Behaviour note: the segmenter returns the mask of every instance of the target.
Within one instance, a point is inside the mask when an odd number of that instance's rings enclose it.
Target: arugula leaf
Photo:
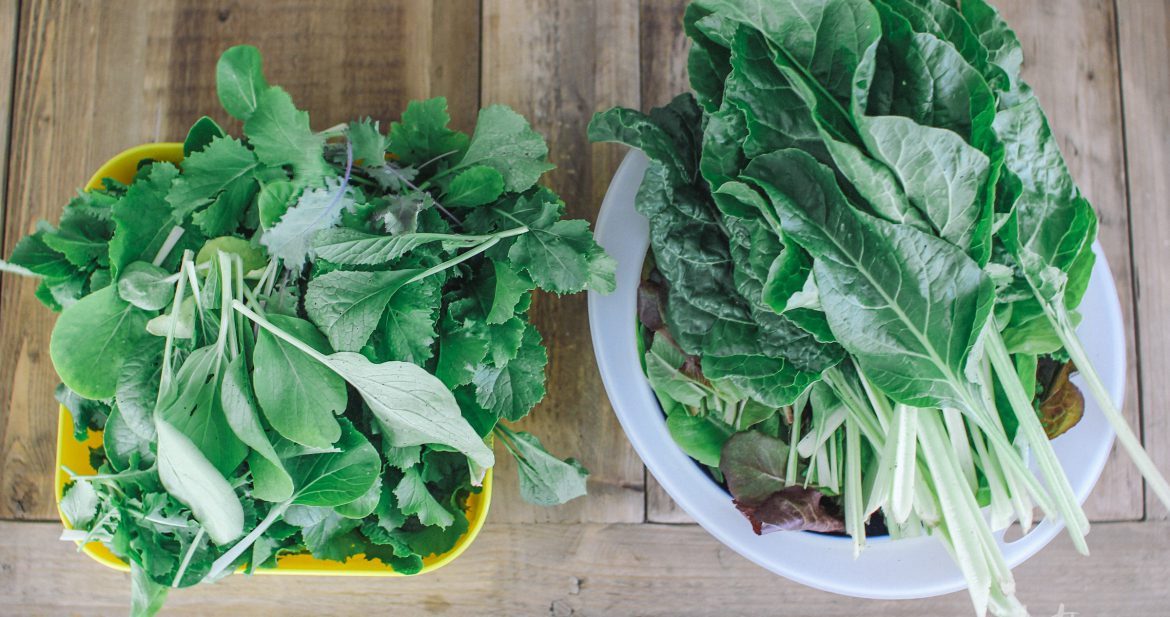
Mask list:
[[[60,501],[60,509],[65,518],[74,529],[85,529],[98,513],[99,498],[91,483],[85,480],[76,480],[65,489]]]
[[[114,204],[112,211],[115,228],[113,236],[108,245],[110,267],[113,275],[116,279],[124,267],[135,261],[154,262],[175,227],[182,227],[191,208],[176,210],[166,201],[166,197],[180,171],[171,163],[153,163],[146,173],[145,179],[132,184],[123,197]],[[184,243],[178,251],[171,249],[170,257],[157,264],[172,271],[178,266],[178,257],[184,247],[193,245],[191,230],[186,230],[182,239]]]
[[[411,362],[423,367],[434,354],[433,345],[438,335],[435,325],[437,317],[435,308],[439,299],[439,280],[433,276],[422,280],[403,286],[391,297],[371,338],[369,346],[377,361],[395,360]]]
[[[74,436],[79,442],[88,440],[90,430],[101,430],[109,411],[108,406],[100,401],[83,398],[63,384],[59,384],[55,389],[54,396],[58,403],[70,411],[73,421]]]
[[[480,111],[475,131],[462,158],[450,170],[466,169],[482,165],[495,169],[503,177],[505,189],[510,192],[522,192],[532,187],[545,172],[555,167],[547,161],[548,149],[542,136],[531,128],[528,122],[519,114],[504,105],[492,105]]]
[[[494,168],[484,165],[469,167],[458,174],[446,188],[444,202],[448,206],[468,207],[485,205],[496,201],[504,191],[505,187],[504,176]]]
[[[523,271],[506,260],[490,259],[488,265],[477,279],[481,288],[478,293],[491,299],[485,312],[485,321],[491,325],[502,324],[510,320],[516,312],[521,301],[535,286],[530,277]]]
[[[222,128],[211,118],[207,116],[203,116],[195,122],[189,130],[183,145],[183,154],[185,159],[207,147],[213,140],[220,138],[226,135]]]
[[[253,173],[259,165],[255,154],[238,140],[228,136],[221,136],[212,140],[202,149],[187,156],[182,163],[182,175],[177,178],[166,198],[175,210],[196,209],[212,202],[218,194],[237,184],[251,182]],[[207,235],[218,235],[224,232],[209,231],[205,228]]]
[[[106,246],[113,232],[109,209],[95,204],[91,196],[84,194],[70,201],[63,212],[58,228],[42,235],[43,242],[51,249],[64,255],[71,264],[78,268],[87,268],[95,265],[103,267],[109,264]]]
[[[363,120],[349,123],[347,133],[348,139],[353,148],[353,156],[355,161],[360,161],[363,167],[380,166],[384,164],[386,152],[389,145],[389,139],[380,132],[378,123],[367,117]]]
[[[539,440],[528,432],[516,432],[501,425],[496,429],[508,437],[503,441],[512,455],[516,458],[520,482],[521,497],[531,504],[548,506],[559,505],[586,494],[586,483],[589,473],[579,462],[572,458],[561,460],[549,454]]]
[[[466,309],[452,308],[444,319],[440,319],[439,344],[439,354],[435,369],[435,375],[449,387],[453,388],[470,383],[489,352],[490,334],[485,323],[476,318],[471,318]]]
[[[58,279],[69,277],[77,272],[76,268],[64,254],[51,248],[46,243],[44,238],[55,231],[46,224],[39,224],[36,232],[21,239],[14,248],[7,262],[28,269],[33,273],[47,278]]]
[[[514,422],[526,416],[545,395],[545,377],[544,370],[548,360],[539,332],[530,324],[526,323],[521,344],[516,356],[504,366],[484,366],[475,371],[472,380],[476,388],[476,402],[500,417]]]
[[[396,292],[421,271],[415,270],[389,270],[374,272],[333,271],[314,278],[308,284],[304,305],[306,312],[316,325],[325,333],[334,349],[341,351],[357,351],[363,347],[378,326],[389,302]]]
[[[422,525],[448,528],[454,521],[454,516],[441,505],[428,490],[417,469],[412,467],[405,470],[402,479],[394,491],[398,506],[404,514],[417,516]]]
[[[365,437],[346,419],[340,419],[341,436],[337,443],[337,449],[314,454],[308,454],[283,458],[296,489],[290,502],[295,505],[333,507],[349,503],[363,496],[375,482],[381,471],[381,460],[377,452]]]
[[[312,247],[318,259],[322,259],[338,265],[351,266],[370,266],[386,264],[423,245],[435,242],[443,242],[445,248],[451,249],[470,246],[483,242],[488,237],[435,233],[402,233],[390,236],[367,233],[349,228],[323,229],[316,237]]]
[[[289,95],[280,87],[271,87],[259,94],[255,109],[245,122],[244,131],[258,158],[264,164],[277,167],[288,165],[293,168],[293,181],[300,186],[316,186],[330,173],[323,157],[324,138],[310,129],[308,113],[296,109]]]
[[[450,120],[447,110],[447,100],[441,96],[427,100],[410,102],[403,113],[400,122],[392,123],[389,135],[389,146],[388,151],[402,162],[409,165],[421,166],[439,157],[451,156],[451,160],[457,160],[468,147],[468,135],[448,128]]]
[[[319,559],[332,560],[342,562],[362,552],[360,537],[355,531],[360,525],[360,521],[343,517],[329,508],[304,506],[292,506],[285,512],[284,519],[299,527],[305,545],[313,556]]]

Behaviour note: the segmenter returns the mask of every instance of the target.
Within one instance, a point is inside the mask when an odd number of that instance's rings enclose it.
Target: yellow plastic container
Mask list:
[[[70,478],[63,468],[67,467],[76,474],[87,475],[96,473],[90,463],[90,449],[102,446],[102,433],[91,431],[84,443],[74,439],[72,417],[68,408],[60,405],[56,457],[55,490],[59,514],[66,529],[72,529],[59,507],[64,488]],[[366,559],[360,555],[351,558],[344,563],[317,559],[308,554],[279,556],[275,568],[259,568],[254,571],[258,574],[348,576],[404,576],[380,561]],[[101,187],[103,178],[111,178],[128,184],[136,174],[138,163],[145,159],[180,163],[183,158],[182,143],[155,143],[141,145],[124,151],[106,162],[89,180],[85,190],[91,190]],[[468,530],[451,550],[445,553],[424,558],[421,574],[439,569],[462,554],[478,535],[486,519],[492,492],[492,470],[488,469],[484,478],[481,491],[468,497],[466,513],[469,524]],[[90,542],[80,549],[99,563],[118,570],[129,571],[129,565],[117,557],[105,546],[99,542]]]

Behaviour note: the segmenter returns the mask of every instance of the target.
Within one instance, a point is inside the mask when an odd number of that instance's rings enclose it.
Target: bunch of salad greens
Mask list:
[[[598,114],[590,126],[590,139],[640,147],[650,160],[636,206],[650,221],[652,256],[640,293],[639,316],[646,345],[645,368],[675,441],[725,485],[758,534],[778,528],[847,532],[860,552],[869,526],[898,538],[929,532],[945,541],[966,577],[977,614],[1024,615],[993,533],[1017,520],[1027,531],[1035,508],[1062,522],[1082,553],[1089,524],[1049,443],[1083,414],[1083,397],[1068,375],[1076,369],[1157,496],[1170,505],[1170,489],[1117,409],[1076,335],[1077,310],[1092,272],[1097,218],[1071,178],[1040,105],[1020,76],[1022,53],[1017,37],[985,0],[694,0],[683,21],[692,43],[688,64],[692,90],[647,115],[624,108]]]
[[[217,65],[217,93],[226,111],[244,124],[238,140],[205,116],[190,129],[181,164],[145,160],[129,185],[107,179],[100,190],[81,193],[68,204],[57,228],[44,223],[18,244],[5,268],[43,278],[36,296],[60,314],[50,340],[50,355],[63,383],[57,396],[72,413],[77,440],[102,429],[104,446],[91,452],[96,475],[73,475],[60,506],[72,527],[65,539],[102,542],[132,567],[134,615],[155,612],[169,589],[272,566],[281,555],[301,553],[339,562],[360,554],[408,574],[420,571],[423,557],[448,552],[468,529],[466,502],[493,463],[492,434],[518,459],[522,497],[536,504],[555,505],[584,494],[587,471],[575,461],[554,458],[535,437],[500,424],[524,418],[544,396],[545,349],[527,314],[536,288],[562,293],[613,289],[613,262],[594,241],[585,220],[562,220],[565,204],[537,181],[549,168],[546,144],[521,116],[501,105],[482,109],[473,136],[450,129],[444,98],[413,102],[386,135],[368,118],[316,133],[285,91],[266,83],[255,47],[227,49]]]

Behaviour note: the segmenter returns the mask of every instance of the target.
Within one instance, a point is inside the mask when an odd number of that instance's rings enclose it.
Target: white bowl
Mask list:
[[[605,296],[589,292],[589,315],[594,351],[608,396],[629,439],[651,473],[678,504],[706,530],[735,551],[772,572],[811,587],[850,596],[880,599],[924,598],[965,589],[964,579],[941,543],[931,536],[887,542],[875,538],[855,561],[850,542],[837,537],[797,532],[780,532],[758,537],[732,504],[728,494],[676,445],[668,432],[661,408],[641,369],[635,339],[637,290],[648,245],[648,221],[635,211],[634,202],[648,159],[636,150],[629,153],[615,175],[605,197],[596,228],[596,239],[618,262],[616,291]],[[1077,332],[1116,403],[1121,406],[1125,380],[1125,341],[1119,303],[1110,270],[1098,247],[1098,257],[1088,291],[1080,308],[1085,326]],[[1115,435],[1097,406],[1086,397],[1086,414],[1077,426],[1052,442],[1077,497],[1083,502],[1100,476]],[[1046,520],[1018,541],[1004,542],[1001,533],[996,536],[1010,566],[1015,567],[1037,552],[1061,532],[1064,525]]]

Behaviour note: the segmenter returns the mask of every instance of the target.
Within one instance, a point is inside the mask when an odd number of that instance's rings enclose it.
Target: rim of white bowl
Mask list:
[[[727,497],[727,493],[671,440],[661,408],[642,371],[636,349],[636,297],[643,263],[649,247],[648,221],[634,210],[634,199],[648,162],[641,152],[633,149],[621,163],[605,196],[596,227],[596,239],[618,262],[616,291],[606,296],[589,291],[588,304],[592,341],[598,365],[609,399],[624,431],[645,465],[676,503],[713,536],[744,557],[777,574],[811,587],[848,596],[878,599],[904,599],[929,597],[966,589],[965,581],[940,542],[933,536],[871,543],[857,560],[852,559],[852,543],[821,534],[782,532],[757,537]],[[1123,403],[1125,376],[1125,340],[1119,300],[1108,265],[1098,245],[1093,246],[1098,257],[1088,291],[1080,308],[1085,322],[1104,326],[1077,330],[1117,406]],[[1100,477],[1115,435],[1095,403],[1087,398],[1085,416],[1077,426],[1052,442],[1078,499],[1083,503]],[[1063,529],[1063,524],[1046,519],[1019,540],[1003,542],[1003,531],[995,535],[1009,565],[1014,568],[1044,547]]]

